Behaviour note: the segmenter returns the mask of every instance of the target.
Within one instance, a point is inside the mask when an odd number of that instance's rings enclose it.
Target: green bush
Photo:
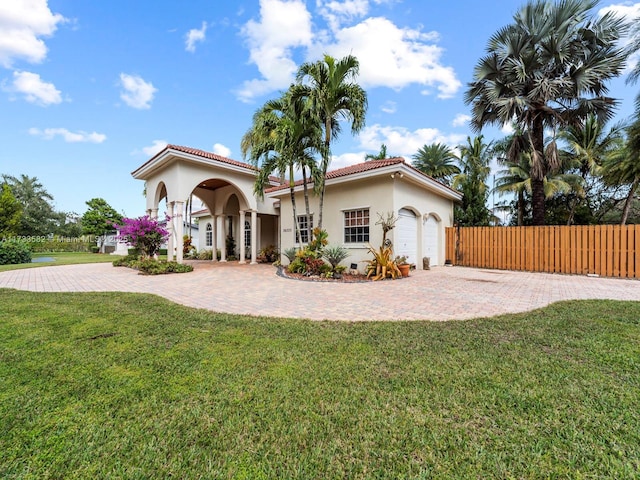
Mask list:
[[[140,254],[139,250],[136,248],[128,248],[127,253],[128,251],[128,256],[134,256],[138,257]]]
[[[167,248],[160,248],[158,251],[158,255],[165,256],[166,256],[168,251]]]
[[[68,252],[91,252],[91,247],[95,246],[95,242],[57,240],[55,238],[51,240],[28,242],[32,252],[35,253]]]
[[[350,253],[349,250],[339,245],[334,246],[329,246],[324,248],[322,253],[323,258],[327,260],[335,270],[339,263],[348,257]]]
[[[91,249],[91,253],[92,253],[96,254],[99,253],[100,249],[100,248],[96,246],[92,246]]]
[[[29,244],[21,240],[12,239],[0,242],[0,265],[30,263],[32,259],[32,252]]]
[[[152,258],[145,259],[141,259],[136,255],[129,255],[113,261],[112,264],[116,267],[123,266],[138,270],[142,273],[152,275],[174,273],[184,273],[193,271],[192,265],[180,264],[174,261],[169,262],[162,260],[156,260]]]

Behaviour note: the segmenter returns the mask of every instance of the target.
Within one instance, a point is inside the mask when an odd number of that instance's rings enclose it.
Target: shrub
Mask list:
[[[323,249],[323,253],[322,254],[323,258],[329,262],[333,268],[335,270],[339,263],[345,259],[349,256],[349,250],[341,246],[337,245],[338,246],[329,246]]]
[[[92,246],[91,249],[91,253],[92,253],[96,254],[99,253],[100,249],[100,248],[96,246]]]
[[[15,239],[11,239],[0,242],[0,265],[30,263],[32,259],[32,253],[28,244],[21,240]]]
[[[168,252],[167,248],[160,248],[158,251],[158,255],[166,256]]]
[[[114,225],[120,232],[120,238],[129,245],[137,249],[140,253],[146,257],[152,257],[157,253],[161,245],[165,242],[169,235],[168,231],[161,227],[158,221],[147,216],[144,216],[133,219],[129,218],[123,218],[122,225]]]
[[[264,263],[272,263],[276,261],[278,256],[278,250],[275,245],[269,245],[260,250],[258,257],[258,261]]]
[[[136,256],[129,255],[116,260],[113,263],[114,266],[124,266],[138,270],[143,274],[152,275],[174,273],[184,273],[193,271],[192,265],[180,264],[174,261],[169,262],[164,260],[160,261],[152,258],[148,258],[140,259]]]
[[[289,261],[290,264],[293,263],[296,257],[298,250],[294,247],[290,247],[292,248],[289,248],[284,251],[284,255],[286,256]]]
[[[140,254],[139,250],[136,248],[128,248],[127,252],[128,256],[133,256],[138,257]]]

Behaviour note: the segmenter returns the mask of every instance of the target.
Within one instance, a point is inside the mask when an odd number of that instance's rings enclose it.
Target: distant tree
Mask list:
[[[84,214],[82,218],[82,230],[84,234],[93,235],[98,236],[100,251],[103,251],[104,247],[105,235],[109,232],[115,230],[114,224],[118,224],[122,222],[122,216],[114,209],[102,198],[94,198],[86,202],[89,208]]]
[[[375,154],[367,154],[365,157],[365,161],[376,160],[382,160],[388,158],[387,150],[387,146],[385,144],[381,144],[381,148],[379,153],[374,155]]]
[[[38,181],[37,177],[31,177],[23,174],[18,177],[7,175],[3,175],[3,180],[10,188],[14,197],[19,201],[22,206],[22,215],[20,225],[17,234],[27,236],[42,236],[54,233],[56,225],[56,214],[50,202],[53,201],[53,196],[48,193],[42,184]]]
[[[456,223],[465,226],[485,226],[490,224],[491,214],[486,205],[489,189],[486,183],[490,170],[489,165],[492,153],[492,144],[484,143],[482,134],[472,139],[467,136],[467,145],[460,145],[460,158],[461,172],[453,179],[453,187],[463,194],[462,205],[455,207],[454,215]]]
[[[20,227],[22,212],[22,207],[20,203],[15,197],[7,184],[3,183],[1,186],[0,197],[0,239],[16,235]]]
[[[448,186],[450,185],[452,177],[460,172],[460,168],[454,162],[456,158],[455,154],[447,145],[439,143],[433,143],[428,145],[423,145],[413,157],[413,166],[417,169]]]
[[[57,227],[55,233],[62,236],[69,237],[78,237],[82,235],[81,217],[76,212],[61,212],[56,212],[57,222]]]

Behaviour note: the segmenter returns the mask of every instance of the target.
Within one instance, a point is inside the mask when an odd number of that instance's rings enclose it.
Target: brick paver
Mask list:
[[[213,311],[262,316],[356,321],[377,320],[444,320],[463,319],[526,311],[545,306],[556,301],[571,299],[599,299],[640,300],[640,282],[633,280],[490,270],[456,267],[436,267],[429,271],[414,271],[409,278],[393,281],[344,284],[298,281],[277,276],[275,268],[269,265],[248,265],[196,262],[194,272],[183,274],[144,276],[126,268],[116,268],[108,264],[92,264],[55,266],[0,272],[0,287],[43,292],[82,291],[118,291],[156,294],[181,304]]]

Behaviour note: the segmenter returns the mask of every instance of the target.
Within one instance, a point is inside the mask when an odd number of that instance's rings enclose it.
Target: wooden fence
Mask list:
[[[640,225],[617,226],[613,225],[596,226],[495,227],[450,227],[446,229],[446,259],[455,265],[484,268],[572,274],[593,274],[610,277],[640,278]]]

